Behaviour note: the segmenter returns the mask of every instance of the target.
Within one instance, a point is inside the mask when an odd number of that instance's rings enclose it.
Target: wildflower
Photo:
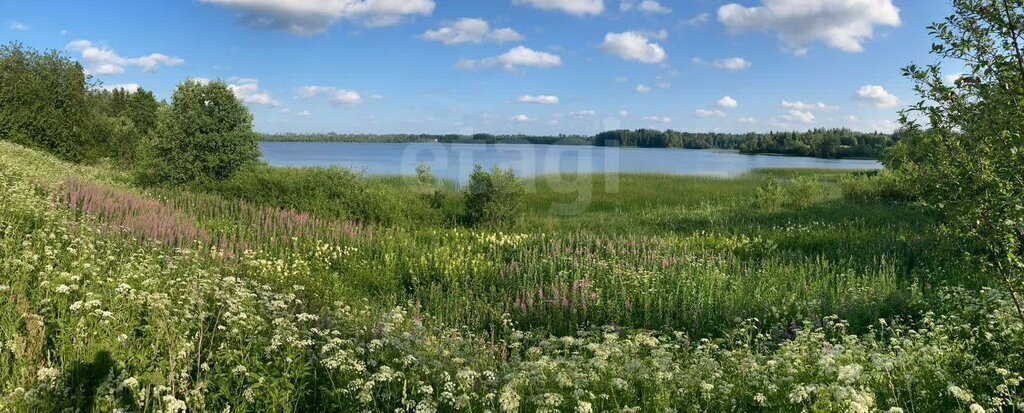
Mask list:
[[[856,381],[860,375],[862,370],[862,366],[855,364],[848,365],[842,366],[838,369],[838,376],[839,380],[843,382],[850,383]]]
[[[976,403],[969,405],[969,409],[970,413],[985,413],[986,411],[983,407]]]
[[[754,400],[758,405],[763,407],[767,405],[767,400],[766,396],[762,393],[758,392],[754,397]]]
[[[904,411],[902,408],[898,407],[890,407],[892,408],[888,409],[887,413],[904,413]]]
[[[60,376],[60,372],[58,369],[50,367],[43,367],[37,370],[37,379],[41,382],[52,382],[56,380]]]
[[[55,291],[60,294],[70,294],[70,293],[72,289],[68,285],[62,284],[57,287],[56,287]]]
[[[950,385],[947,389],[954,397],[961,401],[966,402],[970,402],[974,400],[973,396],[970,392],[963,389],[955,385]]]
[[[592,413],[593,409],[591,403],[583,401],[579,401],[577,405],[576,412],[579,413]]]

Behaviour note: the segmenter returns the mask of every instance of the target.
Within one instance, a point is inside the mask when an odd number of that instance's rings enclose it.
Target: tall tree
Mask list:
[[[940,62],[926,66],[911,65],[904,69],[904,75],[913,81],[920,100],[902,113],[902,119],[908,138],[885,156],[885,163],[910,184],[906,188],[916,190],[927,203],[943,213],[948,219],[950,233],[963,237],[965,251],[981,265],[985,272],[1003,283],[1013,296],[1020,316],[1024,320],[1024,309],[1020,299],[1024,270],[1022,243],[1024,239],[1024,48],[1024,0],[953,0],[954,14],[928,28],[935,40],[931,51]],[[966,72],[951,81],[943,67],[944,62],[966,68]]]

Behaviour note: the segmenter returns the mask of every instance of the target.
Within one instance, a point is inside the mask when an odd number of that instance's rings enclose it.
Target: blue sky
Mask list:
[[[80,61],[103,85],[140,85],[168,99],[178,83],[188,78],[225,80],[252,109],[257,129],[265,132],[590,134],[609,129],[650,127],[659,129],[736,132],[842,127],[868,131],[892,129],[900,106],[915,99],[899,68],[909,63],[932,63],[926,26],[950,13],[943,0],[262,0],[30,1],[0,0],[0,42],[18,41],[39,49],[57,49]]]

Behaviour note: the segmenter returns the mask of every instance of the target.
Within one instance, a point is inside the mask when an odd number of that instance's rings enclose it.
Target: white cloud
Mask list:
[[[302,110],[304,111],[297,112],[296,115],[296,116],[303,117],[307,117],[311,115],[310,111],[306,110]]]
[[[199,77],[193,77],[186,80],[189,81],[195,82],[202,85],[206,85],[212,82],[211,81],[211,80],[207,78]]]
[[[672,88],[672,84],[670,83],[664,82],[658,84],[658,87],[662,89],[670,89]]]
[[[132,58],[126,58],[119,55],[112,49],[97,46],[87,40],[74,40],[67,45],[68,49],[80,53],[83,59],[88,64],[90,72],[102,75],[115,75],[124,74],[126,66],[135,66],[147,73],[157,72],[161,67],[173,67],[185,64],[183,59],[158,53]]]
[[[601,47],[605,51],[625,59],[647,64],[658,64],[664,62],[667,56],[666,52],[660,45],[650,42],[649,38],[643,34],[636,32],[626,32],[622,33],[607,33],[604,42]]]
[[[263,105],[276,107],[280,105],[269,93],[261,91],[258,80],[254,79],[233,79],[232,83],[228,84],[228,88],[244,103],[256,105]]]
[[[215,4],[240,10],[244,13],[241,17],[244,22],[256,28],[272,30],[281,30],[304,36],[313,35],[325,31],[340,20],[353,20],[372,27],[377,27],[394,25],[411,16],[431,16],[436,6],[435,0],[242,0],[200,0],[201,2]]]
[[[621,110],[619,113],[619,116],[623,118],[625,118],[629,117],[629,112],[625,110]]]
[[[527,38],[511,28],[499,28],[501,29],[496,29],[487,35],[487,40],[492,42],[499,43],[516,42],[525,40]]]
[[[15,31],[23,32],[29,30],[29,26],[25,24],[16,21],[12,21],[9,26],[9,29]]]
[[[695,115],[702,118],[723,118],[727,115],[723,112],[718,110],[708,110],[700,109],[695,111]]]
[[[538,9],[549,11],[561,11],[578,17],[598,15],[603,13],[605,8],[603,0],[513,0],[513,4],[518,5],[528,5]]]
[[[800,101],[794,102],[790,102],[783,99],[781,106],[786,109],[791,109],[803,111],[822,110],[838,110],[839,108],[834,106],[830,106],[822,102],[812,103],[805,103]]]
[[[562,60],[560,56],[551,53],[541,52],[523,46],[519,46],[512,49],[508,52],[500,56],[478,60],[461,60],[456,64],[456,68],[470,70],[481,68],[487,68],[496,66],[500,66],[508,70],[513,70],[518,66],[545,68],[558,67],[562,65]]]
[[[639,4],[634,0],[620,0],[619,6],[619,10],[623,12],[627,12],[632,10],[636,10],[644,13],[653,14],[668,14],[672,12],[672,9],[662,5],[659,1],[653,0],[642,0]]]
[[[646,116],[642,118],[642,120],[652,122],[663,123],[667,124],[672,122],[672,119],[669,117],[649,116]]]
[[[710,14],[707,13],[703,13],[682,22],[682,25],[689,26],[698,26],[707,23],[710,19]]]
[[[897,106],[901,103],[899,98],[886,91],[883,87],[875,85],[868,85],[860,88],[856,93],[855,97],[856,99],[865,103],[871,104],[879,108],[892,108]]]
[[[570,111],[569,116],[575,118],[581,118],[595,116],[596,112],[593,110],[584,110],[582,111],[577,111],[571,112]]]
[[[741,124],[750,125],[757,124],[758,122],[759,121],[755,118],[751,117],[743,117],[745,118],[740,118],[736,120]]]
[[[741,57],[733,57],[731,58],[716,60],[713,65],[717,68],[730,71],[740,71],[748,69],[753,65],[748,61]],[[694,63],[702,63],[699,59]]]
[[[524,114],[519,114],[521,115],[516,115],[512,117],[512,120],[519,123],[526,123],[535,121],[535,119],[531,118]]]
[[[468,18],[463,18],[447,26],[442,27],[436,30],[429,30],[422,35],[425,40],[440,42],[447,45],[455,45],[469,43],[480,43],[484,41],[489,41],[499,43],[520,41],[526,38],[510,28],[503,28],[492,31],[488,22],[482,19]]]
[[[556,96],[542,95],[534,96],[528,95],[518,97],[517,101],[520,103],[534,104],[551,105],[555,105],[559,104],[559,98]]]
[[[642,94],[646,94],[651,92],[652,88],[647,86],[643,84],[639,84],[635,89],[636,92]]]
[[[647,13],[658,14],[668,14],[672,12],[672,9],[662,5],[661,3],[655,0],[644,0],[639,4],[638,9],[643,12]]]
[[[733,98],[729,96],[725,96],[716,102],[717,106],[724,108],[729,108],[729,109],[738,107],[738,102]]]
[[[963,73],[953,73],[955,74],[951,74],[944,76],[944,80],[948,83],[952,85],[955,85],[957,81],[967,75]]]
[[[124,84],[103,85],[102,89],[110,91],[121,89],[129,93],[136,93],[141,88],[139,84],[133,83],[128,83]]]
[[[784,47],[795,55],[805,55],[809,44],[820,41],[831,47],[847,52],[859,52],[863,50],[863,42],[873,37],[875,26],[899,27],[901,23],[900,10],[889,0],[761,0],[761,6],[747,7],[735,3],[722,6],[718,11],[718,19],[732,32],[737,33],[749,31],[774,32]]]
[[[306,86],[299,89],[297,97],[304,99],[309,99],[321,96],[328,96],[331,102],[338,105],[352,106],[363,103],[363,97],[357,92],[333,87],[317,86]]]
[[[784,117],[788,120],[793,121],[797,121],[808,124],[811,124],[815,122],[815,116],[812,112],[808,111],[804,111],[795,109],[788,110],[788,116]]]

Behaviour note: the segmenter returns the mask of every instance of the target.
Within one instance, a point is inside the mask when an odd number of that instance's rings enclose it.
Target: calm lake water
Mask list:
[[[869,160],[834,160],[798,157],[762,155],[745,155],[729,151],[674,149],[612,148],[588,146],[575,146],[508,144],[497,145],[420,143],[409,144],[353,143],[287,143],[263,142],[262,147],[264,158],[270,165],[298,167],[319,166],[334,166],[350,168],[371,175],[415,175],[417,166],[422,162],[427,163],[436,177],[465,182],[477,163],[487,169],[497,166],[515,169],[520,176],[527,177],[565,173],[609,173],[620,172],[655,173],[730,177],[763,168],[809,168],[861,170],[882,169],[880,162]]]

